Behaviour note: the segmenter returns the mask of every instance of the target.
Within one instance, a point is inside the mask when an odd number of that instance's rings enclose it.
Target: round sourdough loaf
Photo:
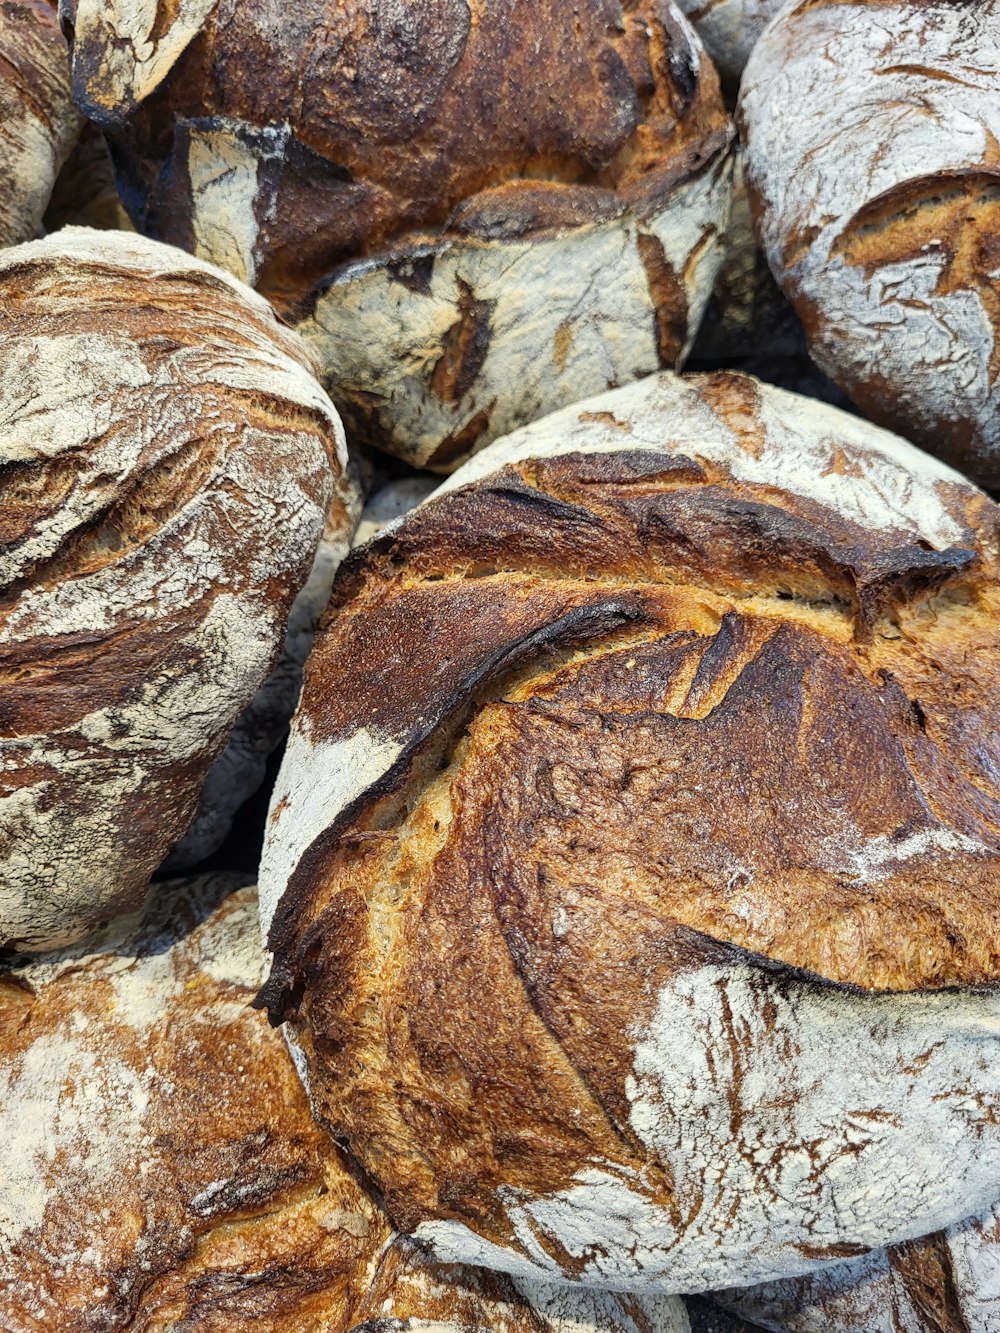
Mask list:
[[[292,602],[306,578],[347,461],[337,413],[308,369],[309,355],[294,334],[280,328],[266,302],[228,276],[174,249],[123,233],[70,230],[0,255],[0,661],[0,944],[41,948],[66,942],[140,901],[150,874],[189,821],[204,775],[276,659]]]
[[[93,1333],[231,1332],[314,1333],[493,1330],[510,1333],[689,1333],[684,1311],[674,1298],[643,1300],[557,1289],[429,1263],[412,1243],[398,1237],[313,1118],[284,1042],[248,1005],[263,976],[255,891],[218,876],[161,885],[140,915],[119,920],[85,945],[0,971],[0,1133],[5,1155],[0,1181],[0,1325],[10,1333]]]
[[[162,868],[164,873],[187,873],[202,865],[220,849],[232,831],[241,807],[260,789],[265,780],[268,762],[284,739],[301,691],[303,667],[313,643],[314,634],[331,592],[334,575],[353,538],[360,517],[361,497],[353,464],[336,488],[312,569],[289,611],[283,644],[275,666],[233,724],[225,747],[209,768],[199,790],[196,809],[182,837],[171,849]]]
[[[447,1258],[598,1285],[689,1291],[786,1275],[949,1224],[1000,1196],[1000,914],[1000,803],[996,705],[1000,660],[998,507],[948,467],[868,423],[738,375],[653,377],[537,422],[480,453],[420,507],[345,560],[317,638],[272,805],[261,870],[262,915],[275,964],[259,1001],[295,1028],[319,1114],[381,1189],[393,1220]]]
[[[80,134],[82,119],[73,104],[68,50],[57,21],[55,5],[42,0],[5,0],[0,6],[0,124],[3,133],[0,148],[0,247],[19,244],[35,237],[59,172]]]
[[[805,0],[788,5],[755,49],[744,75],[740,103],[748,179],[763,247],[772,271],[804,321],[814,359],[872,419],[895,428],[988,486],[1000,487],[1000,309],[997,274],[1000,260],[1000,6],[995,0],[972,4],[917,0]]]
[[[731,1313],[754,1320],[760,1327],[780,1333],[995,1333],[1000,1324],[1000,1207],[995,1206],[980,1217],[971,1218],[935,1234],[864,1255],[805,1276],[749,1288],[713,1293],[713,1299]]]
[[[561,405],[684,359],[711,289],[728,210],[731,129],[711,62],[672,0],[586,0],[568,9],[562,0],[440,0],[408,6],[393,0],[237,5],[230,0],[148,1],[131,8],[128,23],[106,0],[63,0],[63,13],[74,28],[74,83],[78,104],[112,136],[123,196],[139,229],[227,267],[303,323],[352,438],[385,447],[416,465],[445,471],[488,440]]]

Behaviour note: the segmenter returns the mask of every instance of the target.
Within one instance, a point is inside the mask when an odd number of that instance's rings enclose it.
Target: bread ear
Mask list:
[[[107,131],[122,127],[141,103],[157,89],[199,31],[218,0],[179,0],[175,8],[164,0],[61,0],[60,17],[73,45],[73,85],[76,104],[91,119]],[[164,17],[173,8],[172,18]]]

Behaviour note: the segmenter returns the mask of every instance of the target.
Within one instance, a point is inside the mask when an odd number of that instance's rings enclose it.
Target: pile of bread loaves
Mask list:
[[[4,1333],[751,1333],[1000,1333],[1000,511],[988,492],[1000,489],[1000,0],[58,0],[2,0],[0,15],[0,1327]]]

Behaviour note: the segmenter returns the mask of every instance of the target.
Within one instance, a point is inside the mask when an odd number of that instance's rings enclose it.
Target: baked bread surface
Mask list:
[[[60,30],[54,6],[43,0],[6,0],[0,8],[0,123],[2,130],[0,157],[0,247],[29,242],[36,234],[58,174],[78,138],[83,121],[73,102],[68,48]]]
[[[868,424],[737,375],[652,378],[540,421],[478,455],[422,506],[347,559],[314,651],[272,807],[261,872],[263,916],[276,961],[261,1001],[294,1024],[320,1114],[379,1184],[395,1222],[449,1256],[590,1282],[686,1291],[790,1273],[953,1222],[997,1195],[998,833],[994,717],[998,657],[997,508],[952,470]]]
[[[152,3],[136,12],[134,42],[121,42],[121,23],[105,0],[64,4],[74,16],[73,64],[76,99],[110,133],[123,197],[138,228],[219,264],[262,291],[308,338],[352,439],[398,454],[415,466],[446,472],[491,439],[595,391],[685,362],[721,261],[729,205],[732,131],[712,63],[672,0],[587,0],[571,9],[552,0],[444,0],[404,7],[392,0],[347,4],[316,0],[295,7],[204,1],[181,7]]]
[[[188,824],[203,776],[275,661],[293,600],[307,576],[329,511],[336,506],[347,530],[344,437],[334,408],[311,374],[308,352],[259,297],[220,271],[167,246],[122,233],[67,229],[47,240],[8,250],[0,258],[0,642],[5,680],[0,712],[0,944],[40,948],[64,944],[141,901],[150,875]]]
[[[500,1275],[435,1266],[410,1242],[394,1236],[387,1219],[313,1118],[284,1041],[249,1005],[265,965],[256,928],[256,895],[253,887],[236,888],[230,875],[159,884],[141,913],[118,921],[83,945],[0,971],[0,1119],[6,1156],[0,1183],[0,1324],[7,1333],[169,1333],[335,1333],[421,1329],[443,1333],[689,1333],[686,1315],[676,1299],[646,1300],[520,1284]]]
[[[813,359],[871,417],[948,460],[985,486],[1000,487],[1000,390],[998,380],[997,236],[1000,231],[1000,6],[992,0],[974,4],[807,0],[787,6],[755,48],[743,78],[738,116],[746,149],[746,171],[763,249],[774,274],[805,324]]]

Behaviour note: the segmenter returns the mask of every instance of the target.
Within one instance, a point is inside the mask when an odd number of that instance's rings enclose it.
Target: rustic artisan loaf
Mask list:
[[[762,243],[772,269],[806,326],[813,358],[872,419],[893,427],[989,486],[1000,486],[1000,308],[997,304],[1000,220],[1000,4],[869,0],[846,3],[805,0],[787,6],[756,47],[744,75],[739,109],[747,148],[747,171]]]
[[[123,196],[139,228],[229,268],[289,312],[300,315],[352,437],[385,447],[417,465],[447,471],[479,444],[559,405],[684,360],[711,288],[728,207],[730,127],[712,65],[672,0],[585,0],[570,12],[561,0],[442,0],[407,6],[384,0],[349,5],[323,0],[285,7],[204,0],[178,6],[159,0],[135,12],[124,43],[121,15],[103,0],[63,0],[74,27],[74,84],[79,105],[113,137]]]
[[[5,0],[0,7],[0,223],[0,248],[31,240],[37,232],[56,178],[79,134],[83,121],[73,105],[68,51],[58,23],[54,5],[42,0]]]
[[[11,249],[0,256],[0,642],[4,675],[0,717],[0,944],[47,948],[77,937],[109,915],[136,906],[151,873],[189,821],[201,782],[232,726],[274,664],[291,604],[309,572],[327,513],[343,483],[344,443],[336,412],[308,369],[308,353],[259,297],[224,274],[178,251],[129,234],[68,229],[45,241]]]
[[[56,179],[43,219],[43,228],[47,234],[69,225],[80,225],[109,230],[134,230],[117,192],[112,164],[104,135],[93,124],[86,124],[76,144]]]
[[[224,750],[212,763],[201,786],[195,811],[185,832],[171,850],[162,868],[166,873],[192,871],[217,852],[229,836],[241,807],[257,792],[265,781],[268,763],[285,736],[301,691],[302,673],[317,626],[328,601],[335,572],[348,549],[360,518],[361,496],[359,487],[350,483],[349,470],[335,492],[313,566],[288,615],[284,640],[275,666],[234,723]]]
[[[766,26],[783,5],[786,0],[678,0],[679,7],[693,25],[717,68],[727,91],[735,92],[750,54]]]
[[[995,1333],[1000,1326],[1000,1207],[995,1207],[980,1217],[967,1219],[945,1231],[879,1251],[797,1278],[744,1289],[715,1293],[715,1299],[729,1312],[753,1318],[761,1327],[781,1333]]]
[[[996,705],[1000,668],[997,507],[951,469],[870,424],[739,376],[654,377],[537,422],[476,456],[423,505],[345,561],[316,643],[273,799],[261,870],[262,913],[275,963],[260,1001],[291,1022],[308,1067],[316,1110],[382,1191],[393,1220],[446,1258],[581,1282],[687,1291],[783,1276],[948,1224],[1000,1197],[1000,932],[1000,839]]]
[[[609,1333],[686,1333],[687,1323],[677,1302],[582,1295],[429,1264],[412,1244],[399,1238],[313,1120],[284,1042],[249,1005],[262,973],[254,891],[219,877],[160,885],[141,915],[119,921],[87,944],[0,972],[0,1129],[5,1155],[0,1180],[0,1324],[7,1333],[185,1330],[189,1333],[335,1333],[361,1326],[383,1333],[398,1329],[503,1329],[510,1333],[605,1330]]]

